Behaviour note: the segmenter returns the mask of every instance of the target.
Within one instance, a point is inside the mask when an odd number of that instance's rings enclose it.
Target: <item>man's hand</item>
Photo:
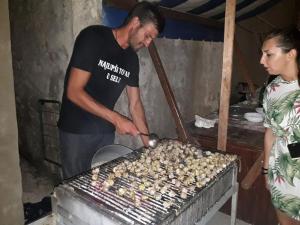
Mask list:
[[[133,136],[137,136],[139,133],[138,129],[137,128],[131,120],[124,116],[120,114],[117,115],[117,116],[114,124],[116,128],[117,133],[122,134],[120,135],[128,134]]]

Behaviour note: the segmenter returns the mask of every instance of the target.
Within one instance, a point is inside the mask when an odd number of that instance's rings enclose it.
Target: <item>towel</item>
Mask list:
[[[217,119],[212,119],[212,120],[200,117],[201,116],[195,115],[195,125],[196,127],[205,128],[209,128],[214,127],[215,123],[216,123]]]

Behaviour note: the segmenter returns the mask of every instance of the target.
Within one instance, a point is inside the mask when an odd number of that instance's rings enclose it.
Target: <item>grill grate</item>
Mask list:
[[[100,184],[104,182],[112,172],[113,168],[126,160],[133,161],[139,158],[139,157],[144,150],[140,149],[128,154],[127,156],[119,158],[97,167],[100,171],[98,175],[98,184],[95,186],[92,185],[92,170],[86,172],[67,181],[66,184],[74,189],[74,191],[87,197],[92,199],[97,203],[105,206],[111,214],[117,216],[121,220],[129,224],[140,224],[144,225],[159,224],[173,216],[174,217],[184,211],[196,198],[204,193],[207,188],[211,186],[220,179],[234,167],[237,165],[237,160],[233,161],[228,165],[203,187],[197,188],[193,191],[189,190],[187,194],[187,199],[181,199],[177,194],[175,197],[171,197],[167,194],[162,194],[161,200],[157,200],[147,192],[142,192],[136,189],[134,190],[139,199],[143,195],[148,197],[146,201],[141,200],[141,204],[138,208],[130,198],[122,196],[122,197],[117,194],[117,190],[121,187],[132,188],[131,181],[133,178],[138,184],[142,183],[141,179],[130,174],[128,179],[122,177],[117,179],[114,185],[107,191],[102,190]],[[164,201],[172,201],[174,204],[168,209],[163,206]],[[164,182],[170,185],[171,189],[178,192],[178,188],[168,180]],[[148,176],[147,179],[153,181],[152,177]]]

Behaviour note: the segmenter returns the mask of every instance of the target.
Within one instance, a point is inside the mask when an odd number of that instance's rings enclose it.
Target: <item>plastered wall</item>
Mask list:
[[[173,90],[175,98],[184,121],[188,122],[193,120],[195,114],[204,115],[212,111],[217,109],[218,105],[222,51],[223,43],[214,43],[198,41],[172,40],[163,38],[161,39],[156,39],[155,43],[161,59],[170,84]],[[162,138],[166,137],[173,138],[177,138],[175,123],[168,105],[156,72],[147,49],[144,49],[139,52],[141,71],[140,76],[140,88],[150,132],[155,132]],[[116,142],[133,147],[137,147],[141,145],[140,139],[117,135]],[[126,114],[127,112],[127,99],[124,92],[116,105],[116,109]],[[213,67],[209,62],[214,61]]]
[[[21,176],[18,149],[18,139],[16,115],[15,100],[15,95],[13,81],[11,46],[9,21],[8,0],[0,1],[0,99],[1,97],[0,106],[0,200],[0,225],[20,225],[24,223],[22,200],[22,195]]]
[[[12,35],[12,40],[13,64],[15,75],[15,82],[18,122],[19,122],[20,148],[21,154],[35,162],[40,162],[44,155],[42,149],[40,118],[39,105],[38,100],[42,99],[61,100],[65,70],[66,70],[72,51],[73,44],[76,36],[83,27],[100,22],[99,13],[100,9],[98,1],[94,0],[90,1],[71,0],[53,1],[34,1],[12,0],[10,4]]]

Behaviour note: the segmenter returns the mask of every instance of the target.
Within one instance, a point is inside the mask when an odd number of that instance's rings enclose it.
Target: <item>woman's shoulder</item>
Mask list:
[[[280,76],[275,77],[272,81],[270,81],[266,88],[267,90],[271,89],[275,89],[273,88],[276,87],[280,86],[280,84],[282,81],[282,80]]]

